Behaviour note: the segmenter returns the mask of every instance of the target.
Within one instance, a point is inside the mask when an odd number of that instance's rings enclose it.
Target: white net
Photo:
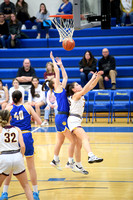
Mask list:
[[[74,30],[74,26],[73,19],[65,19],[60,17],[56,17],[54,18],[53,18],[52,22],[55,26],[59,33],[60,38],[59,42],[61,42],[65,39],[67,38],[72,39],[73,34]]]

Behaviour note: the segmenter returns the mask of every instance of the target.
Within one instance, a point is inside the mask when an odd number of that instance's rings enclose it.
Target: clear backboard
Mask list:
[[[101,13],[101,0],[73,0],[73,7],[74,29],[77,30],[83,29],[96,26],[100,26],[101,24],[101,19],[100,21]]]

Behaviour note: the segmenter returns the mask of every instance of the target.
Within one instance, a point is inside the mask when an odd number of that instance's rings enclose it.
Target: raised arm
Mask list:
[[[60,84],[60,72],[55,60],[53,54],[51,50],[50,55],[50,57],[52,60],[54,66],[55,76],[56,74],[55,83],[55,87],[54,85],[55,91],[56,91],[61,89]]]
[[[74,94],[73,96],[73,100],[77,100],[81,98],[81,96],[85,95],[85,94],[94,88],[98,82],[98,81],[100,77],[103,73],[103,71],[98,71],[100,72],[95,72],[92,77],[90,81],[85,85],[81,91]]]
[[[60,66],[62,74],[63,79],[62,82],[62,87],[65,89],[67,83],[68,77],[64,67],[62,63],[61,58],[56,58],[57,64],[58,65]]]

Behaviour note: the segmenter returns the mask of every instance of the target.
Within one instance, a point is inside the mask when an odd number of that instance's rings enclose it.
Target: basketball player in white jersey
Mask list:
[[[33,200],[33,195],[29,185],[28,182],[27,176],[25,170],[24,162],[23,158],[25,150],[25,146],[23,140],[22,134],[20,129],[16,127],[10,125],[10,112],[7,110],[0,110],[0,188],[3,182],[6,178],[12,172],[14,176],[18,179],[24,190],[27,198],[29,200]]]
[[[103,73],[104,72],[100,71],[95,73],[94,73],[91,79],[83,88],[76,82],[73,83],[68,85],[66,89],[67,91],[67,96],[69,96],[70,110],[70,115],[68,118],[68,126],[71,132],[72,131],[77,137],[77,138],[80,148],[83,146],[86,151],[87,151],[88,155],[88,162],[91,163],[97,162],[101,162],[104,160],[101,158],[99,158],[95,156],[92,152],[89,141],[89,138],[87,134],[81,126],[82,118],[83,113],[84,109],[85,102],[84,95],[88,92],[95,87],[100,77]],[[81,159],[81,155],[79,155],[79,159],[76,165],[76,168],[78,168],[80,173],[80,168],[82,171]],[[73,170],[74,172],[74,169]]]

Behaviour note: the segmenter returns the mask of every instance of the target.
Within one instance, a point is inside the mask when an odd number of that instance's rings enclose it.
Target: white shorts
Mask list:
[[[19,151],[18,153],[10,154],[4,154],[0,155],[0,174],[2,174],[9,175],[11,171],[14,174],[12,175],[17,175],[23,172],[24,170],[25,172],[24,160],[22,155]]]
[[[68,126],[71,132],[72,131],[76,128],[78,127],[82,127],[81,126],[82,119],[81,119],[78,117],[73,116],[69,116],[68,119]]]

